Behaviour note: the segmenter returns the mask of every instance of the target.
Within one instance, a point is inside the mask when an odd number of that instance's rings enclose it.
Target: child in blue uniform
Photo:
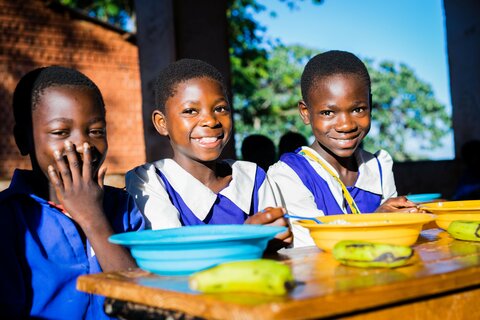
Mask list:
[[[103,311],[103,298],[75,290],[78,276],[105,271],[125,269],[136,266],[127,249],[108,243],[107,238],[114,233],[144,229],[145,221],[134,202],[124,190],[102,185],[106,170],[100,168],[106,156],[107,146],[104,102],[98,87],[88,78],[76,70],[54,66],[34,70],[26,74],[19,82],[14,92],[13,103],[15,122],[14,137],[22,155],[29,155],[33,170],[16,170],[9,188],[0,193],[0,207],[3,229],[0,233],[0,255],[2,259],[0,266],[2,278],[0,289],[0,315],[10,319],[28,318],[57,319],[98,319],[107,318]]]
[[[218,160],[232,133],[232,118],[230,106],[222,76],[214,67],[202,61],[190,59],[183,59],[170,65],[161,72],[157,79],[155,88],[156,108],[151,117],[159,134],[168,137],[173,150],[173,159],[165,159],[146,164],[133,169],[126,176],[127,191],[132,195],[153,229],[159,229],[202,224],[240,224],[247,223],[258,224],[287,225],[287,221],[283,218],[283,208],[276,208],[277,200],[273,188],[264,171],[254,163],[243,161]],[[291,233],[288,231],[276,237],[286,245],[292,241]]]
[[[307,64],[301,77],[301,89],[303,98],[298,105],[299,111],[304,123],[311,126],[315,140],[311,146],[299,148],[295,153],[284,154],[276,164],[269,168],[268,175],[279,187],[284,205],[290,214],[308,216],[333,215],[346,213],[403,211],[412,212],[416,211],[415,204],[397,195],[392,169],[393,160],[383,149],[373,155],[359,147],[362,141],[369,131],[371,122],[371,86],[369,74],[361,60],[351,53],[342,51],[329,51],[313,57]],[[309,245],[313,244],[307,230],[294,226],[295,246]]]

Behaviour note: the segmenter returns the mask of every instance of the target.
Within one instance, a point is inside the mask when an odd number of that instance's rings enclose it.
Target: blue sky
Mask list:
[[[267,36],[279,39],[286,44],[300,44],[321,50],[338,49],[352,52],[362,58],[371,58],[378,62],[384,60],[404,63],[414,69],[417,77],[432,85],[436,97],[451,113],[451,105],[448,72],[446,38],[444,22],[443,4],[442,0],[326,0],[320,5],[313,5],[310,0],[298,1],[298,9],[290,10],[285,3],[278,0],[258,0],[269,9],[255,17],[258,21],[267,28]],[[447,146],[428,154],[433,159],[453,159],[453,136],[449,135],[444,141]],[[275,18],[270,16],[268,10],[272,10],[277,13]]]

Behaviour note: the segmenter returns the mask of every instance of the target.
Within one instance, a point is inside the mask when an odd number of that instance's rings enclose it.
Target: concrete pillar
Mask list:
[[[155,0],[135,0],[135,6],[137,17],[137,33],[142,85],[143,113],[147,162],[166,157],[171,157],[172,151],[167,139],[158,135],[153,126],[151,119],[151,115],[154,106],[153,81],[161,69],[173,61],[183,58],[191,58],[203,60],[215,66],[223,75],[227,83],[229,91],[231,87],[230,82],[231,77],[226,13],[228,1],[220,0],[201,1],[195,0]],[[223,158],[235,158],[233,136],[224,151]]]
[[[174,20],[173,5],[171,0],[152,1],[150,0],[135,0],[135,8],[137,17],[137,43],[139,51],[139,60],[142,90],[142,100],[143,120],[146,154],[146,158],[148,162],[171,156],[172,152],[168,139],[159,135],[153,125],[151,118],[152,112],[155,106],[154,91],[153,87],[155,79],[161,70],[170,63],[176,60]]]
[[[480,139],[480,2],[476,0],[444,0],[444,4],[446,24],[450,77],[450,83],[453,111],[452,117],[453,121],[454,137],[456,154],[458,157],[461,146],[466,142],[473,139]]]
[[[176,0],[174,3],[177,59],[186,58],[200,59],[209,63],[217,68],[222,74],[227,84],[229,92],[231,92],[231,69],[229,55],[228,28],[226,15],[227,5],[227,1],[223,0],[211,0],[207,1],[189,0]],[[231,140],[224,150],[223,155],[224,158],[235,158],[233,134]],[[232,95],[230,94],[230,102],[232,103]]]

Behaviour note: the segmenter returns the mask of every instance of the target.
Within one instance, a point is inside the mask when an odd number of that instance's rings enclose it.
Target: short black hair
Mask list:
[[[29,72],[22,77],[16,87],[13,96],[13,109],[16,126],[23,128],[31,128],[32,124],[31,122],[32,112],[36,107],[45,89],[57,86],[79,86],[84,87],[93,91],[100,106],[105,107],[102,95],[96,84],[84,74],[74,69],[60,66],[49,66],[35,69]]]
[[[308,96],[315,85],[323,78],[339,74],[344,75],[349,74],[353,74],[364,80],[369,90],[369,94],[371,94],[371,80],[367,69],[364,63],[355,55],[349,52],[336,50],[332,50],[317,55],[310,59],[305,67],[301,77],[301,91],[303,100],[308,104]]]
[[[215,67],[203,61],[194,59],[182,59],[170,64],[160,72],[156,79],[154,88],[156,109],[164,111],[166,102],[170,97],[174,96],[177,85],[191,79],[207,77],[219,82],[226,99],[228,99],[227,91],[223,76],[221,74]]]

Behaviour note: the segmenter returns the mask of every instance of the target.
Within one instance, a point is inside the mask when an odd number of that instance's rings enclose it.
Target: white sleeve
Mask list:
[[[323,216],[324,215],[323,211],[318,209],[313,194],[303,183],[300,178],[293,169],[283,162],[279,161],[270,167],[268,171],[268,176],[275,184],[277,186],[280,193],[280,204],[285,207],[288,213],[292,215],[297,215],[311,217]],[[314,245],[312,238],[311,238],[308,230],[295,224],[292,224],[292,231],[294,235],[294,247],[299,247],[303,246]]]
[[[280,198],[280,194],[278,189],[274,182],[266,176],[264,181],[260,187],[258,191],[258,209],[261,210],[265,209],[267,207],[281,207],[282,205]]]
[[[396,197],[397,195],[393,172],[392,167],[393,169],[393,160],[389,153],[384,150],[380,150],[375,154],[379,161],[382,172],[382,203],[388,199],[392,197]]]
[[[156,172],[154,164],[147,164],[137,167],[126,173],[126,187],[127,191],[134,199],[139,209],[145,217],[151,229],[164,229],[177,227],[181,226],[179,212],[171,202],[163,182]]]

